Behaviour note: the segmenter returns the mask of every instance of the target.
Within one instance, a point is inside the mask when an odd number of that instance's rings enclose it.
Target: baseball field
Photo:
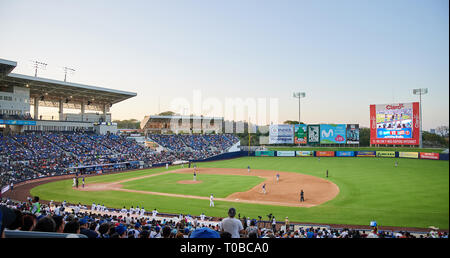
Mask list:
[[[333,224],[368,225],[371,220],[376,220],[380,226],[390,226],[426,228],[433,225],[442,229],[449,229],[449,162],[445,161],[387,158],[353,157],[332,157],[319,159],[315,157],[244,157],[222,161],[197,163],[198,169],[196,181],[193,180],[193,168],[176,166],[135,171],[106,175],[87,177],[85,187],[73,188],[71,179],[46,183],[31,189],[31,194],[39,196],[43,200],[66,201],[70,203],[80,202],[84,204],[101,203],[108,207],[119,208],[139,205],[149,211],[155,208],[160,212],[169,213],[199,215],[204,212],[207,216],[225,217],[229,207],[235,207],[240,215],[255,218],[262,217],[267,220],[267,214],[272,213],[280,222],[287,216],[294,222]],[[214,193],[215,207],[209,207],[209,195]],[[305,202],[299,203],[301,188],[305,193]],[[263,194],[260,187],[266,182],[267,193]],[[278,183],[275,178],[276,173],[281,175]],[[252,167],[250,173],[246,170],[248,166]],[[325,176],[329,170],[329,178]],[[398,160],[398,166],[393,165]]]

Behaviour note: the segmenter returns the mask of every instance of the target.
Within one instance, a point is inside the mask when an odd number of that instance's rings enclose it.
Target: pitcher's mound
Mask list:
[[[177,183],[182,184],[195,184],[202,183],[202,181],[198,180],[197,181],[189,180],[180,180],[182,181],[177,181]]]

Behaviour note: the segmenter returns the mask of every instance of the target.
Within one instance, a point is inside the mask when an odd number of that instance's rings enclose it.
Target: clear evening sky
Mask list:
[[[35,75],[30,60],[37,60],[48,63],[47,70],[38,72],[40,77],[64,80],[63,66],[73,67],[77,72],[67,77],[72,82],[135,92],[139,95],[114,106],[111,110],[114,119],[142,119],[146,115],[168,110],[171,99],[179,97],[192,98],[193,90],[200,90],[204,98],[279,98],[279,117],[281,121],[298,119],[298,101],[291,96],[294,91],[306,91],[306,98],[302,99],[301,116],[304,123],[358,123],[362,126],[369,126],[369,105],[418,101],[418,97],[412,94],[412,88],[429,88],[429,93],[423,97],[423,117],[425,130],[449,123],[449,0],[365,0],[343,1],[334,0],[256,1],[202,1],[198,0],[162,1],[60,1],[12,1],[0,0],[0,58],[17,61],[16,73]]]

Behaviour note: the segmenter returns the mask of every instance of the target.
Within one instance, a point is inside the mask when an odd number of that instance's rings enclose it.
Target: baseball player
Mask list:
[[[303,190],[301,190],[300,195],[300,202],[304,202],[304,194]]]
[[[86,187],[85,186],[85,176],[83,176],[82,179],[82,188]]]
[[[166,169],[168,169],[168,163],[166,163]]]
[[[328,179],[328,170],[326,170],[326,176]]]
[[[280,176],[278,172],[276,175],[276,179],[277,183],[278,183]]]
[[[96,209],[96,205],[94,202],[91,207],[91,211],[95,211]]]
[[[125,206],[121,209],[120,213],[125,214],[128,212],[126,208],[125,207]]]
[[[197,175],[195,171],[194,172],[193,177],[194,179],[192,180],[196,181],[196,175]]]
[[[398,165],[398,161],[395,161],[395,167],[399,166]]]
[[[145,211],[144,207],[142,207],[140,212],[142,213],[139,215],[144,216],[145,215]]]
[[[264,183],[262,187],[262,190],[265,195],[266,193],[266,184]]]
[[[135,211],[134,207],[132,205],[130,209],[130,214],[133,215]]]
[[[250,166],[248,166],[248,173],[250,173]]]
[[[214,198],[212,193],[210,196],[210,207],[214,207]]]
[[[76,188],[78,188],[79,184],[79,180],[77,175],[76,180]]]
[[[72,187],[75,187],[76,183],[76,179],[77,178],[73,177],[73,183]]]
[[[156,207],[152,212],[152,218],[155,219],[156,219],[156,216],[158,212],[156,209]]]
[[[204,221],[205,219],[205,214],[203,213],[200,215],[201,221]]]
[[[139,206],[137,206],[135,211],[136,215],[139,215],[140,214],[140,210]]]

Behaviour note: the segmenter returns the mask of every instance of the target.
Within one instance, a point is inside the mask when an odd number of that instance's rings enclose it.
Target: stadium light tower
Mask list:
[[[31,62],[33,63],[33,67],[35,70],[35,77],[37,77],[37,73],[38,69],[44,69],[45,71],[47,64],[36,60],[32,60]]]
[[[422,123],[423,125],[422,118],[422,109],[421,96],[427,94],[428,92],[428,88],[421,88],[417,89],[413,89],[413,94],[415,95],[419,95],[419,100],[420,124],[420,131],[419,144],[420,148],[423,148],[422,135]]]
[[[63,67],[65,75],[64,78],[64,82],[66,82],[67,74],[68,72],[72,74],[76,71],[72,68],[67,67]]]
[[[305,97],[306,96],[305,92],[294,92],[293,96],[294,98],[298,98],[299,102],[299,123],[301,122],[300,117],[300,99]]]

